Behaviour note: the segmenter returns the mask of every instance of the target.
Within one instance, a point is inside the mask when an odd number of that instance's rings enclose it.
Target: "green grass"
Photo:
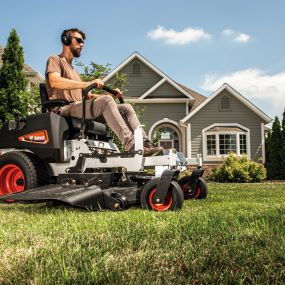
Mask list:
[[[24,205],[0,204],[0,284],[253,284],[284,284],[285,276],[285,184],[267,184],[209,184],[209,197],[202,201],[185,201],[183,209],[178,212],[157,213],[134,208],[121,212],[90,212],[61,207],[49,207],[43,204]]]

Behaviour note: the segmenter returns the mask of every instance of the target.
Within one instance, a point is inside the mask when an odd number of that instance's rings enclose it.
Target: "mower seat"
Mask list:
[[[62,99],[49,100],[48,95],[46,89],[46,85],[45,83],[41,83],[39,84],[40,90],[40,97],[42,108],[42,113],[46,113],[51,111],[51,108],[56,107],[61,107],[73,103],[66,100]],[[86,128],[87,134],[95,136],[106,136],[107,132],[105,124],[91,120],[86,120],[87,125]],[[65,117],[70,129],[70,131],[74,137],[75,136],[80,132],[82,120],[78,118],[72,117]]]

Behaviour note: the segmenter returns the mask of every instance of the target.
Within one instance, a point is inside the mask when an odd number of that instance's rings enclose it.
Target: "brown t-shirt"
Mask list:
[[[47,93],[48,95],[50,100],[57,99],[64,99],[70,101],[81,101],[82,99],[82,90],[80,89],[67,90],[63,90],[52,88],[51,87],[49,83],[48,77],[48,73],[55,72],[59,73],[64,78],[76,81],[82,81],[77,71],[68,63],[64,57],[61,57],[57,55],[52,55],[54,56],[50,56],[47,62],[45,74]]]

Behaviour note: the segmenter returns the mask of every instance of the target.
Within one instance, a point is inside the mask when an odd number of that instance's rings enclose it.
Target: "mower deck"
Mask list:
[[[43,186],[17,193],[10,194],[0,197],[0,201],[23,202],[57,202],[71,205],[72,206],[93,210],[109,209],[114,210],[119,210],[126,207],[126,205],[121,205],[122,201],[118,201],[118,198],[125,196],[128,197],[127,201],[129,205],[138,203],[139,198],[138,195],[139,192],[137,186],[121,187],[113,187],[103,190],[99,187],[95,185],[85,187],[81,185],[67,187],[56,184],[51,184],[49,185]]]

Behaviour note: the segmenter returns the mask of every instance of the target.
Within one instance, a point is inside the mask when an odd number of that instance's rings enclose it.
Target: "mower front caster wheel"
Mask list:
[[[165,201],[163,204],[153,204],[152,199],[157,190],[158,185],[160,179],[158,178],[156,179],[150,180],[144,187],[141,194],[141,204],[142,208],[157,211],[164,211],[173,210],[171,211],[177,210],[182,208],[184,200],[182,189],[176,181],[172,181],[169,187]]]
[[[196,186],[195,189],[191,189],[190,185],[191,177],[192,176],[185,176],[178,181],[178,182],[183,191],[184,197],[185,200],[192,199],[206,199],[206,198],[208,194],[208,187],[206,181],[200,177]]]

